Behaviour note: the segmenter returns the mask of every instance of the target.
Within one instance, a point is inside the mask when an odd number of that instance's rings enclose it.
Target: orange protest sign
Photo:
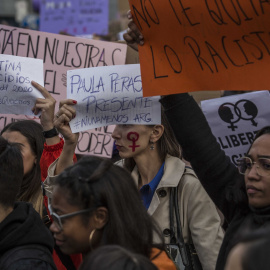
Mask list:
[[[265,0],[191,0],[129,0],[130,6],[134,21],[143,34],[145,43],[143,46],[139,46],[142,79],[144,96],[162,95],[176,93],[209,90],[255,90],[270,89],[270,78],[269,74],[270,66],[270,2]]]

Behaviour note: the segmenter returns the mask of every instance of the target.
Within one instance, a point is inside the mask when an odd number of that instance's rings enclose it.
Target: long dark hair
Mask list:
[[[182,158],[181,149],[180,145],[179,145],[172,129],[168,121],[163,108],[162,106],[161,113],[161,123],[164,127],[164,132],[160,139],[158,140],[157,144],[158,152],[161,158],[161,161],[164,162],[167,155],[169,155],[175,157]],[[134,168],[136,164],[133,158],[126,158],[124,161],[124,166],[127,170],[131,172]],[[153,125],[149,125],[149,128],[153,127]]]
[[[20,189],[23,176],[23,161],[19,145],[10,143],[2,137],[0,135],[0,204],[4,207],[13,207]]]
[[[33,195],[40,190],[41,180],[40,159],[43,151],[44,145],[43,129],[40,124],[32,120],[22,120],[15,122],[11,123],[5,127],[1,132],[2,135],[5,132],[11,132],[16,131],[21,133],[25,137],[26,137],[29,144],[33,153],[36,157],[36,163],[30,173],[24,176],[22,183],[20,192],[18,195],[18,200],[28,202]]]
[[[136,186],[129,172],[126,170],[114,164],[109,160],[96,157],[82,157],[79,162],[63,171],[56,179],[56,185],[59,185],[62,189],[66,188],[67,200],[71,205],[76,205],[82,209],[95,208],[102,206],[107,208],[109,217],[108,221],[104,228],[100,245],[119,245],[134,252],[150,257],[151,250],[154,246],[153,241],[153,233],[158,234],[161,239],[161,234],[159,230],[143,205]],[[163,249],[163,241],[160,240],[161,244],[156,247]],[[89,212],[83,217],[89,220]]]
[[[243,269],[250,270],[258,270],[256,269],[264,270],[268,270],[270,263],[270,258],[268,252],[267,252],[270,248],[270,231],[268,227],[262,227],[254,231],[252,229],[241,231],[239,238],[236,245],[242,244],[243,248],[243,252],[240,258],[240,262]]]
[[[108,245],[104,246],[98,248],[92,252],[85,258],[80,266],[79,270],[87,270],[91,269],[100,270],[109,270],[107,269],[114,270],[159,270],[150,260],[150,259],[143,255],[134,253],[122,247],[115,245]]]

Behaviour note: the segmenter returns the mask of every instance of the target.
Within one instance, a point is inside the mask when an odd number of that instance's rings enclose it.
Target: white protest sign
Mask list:
[[[160,124],[161,120],[161,109],[159,101],[159,97],[151,97],[143,98],[141,77],[139,63],[132,65],[124,65],[101,67],[73,70],[67,71],[67,96],[68,98],[77,100],[76,111],[76,118],[69,123],[73,132],[77,132],[113,124],[143,124],[145,125]]]
[[[31,81],[34,80],[43,86],[43,61],[39,59],[28,58],[8,55],[0,54],[0,113],[7,114],[15,114],[34,115],[31,110],[34,106],[37,98],[44,98],[40,92],[31,85]]]
[[[225,151],[226,155],[230,157],[232,162],[236,165],[238,159],[246,154],[256,134],[261,128],[270,124],[270,98],[268,90],[236,95],[214,99],[203,101],[201,102],[201,106],[204,113],[213,133],[221,147]]]

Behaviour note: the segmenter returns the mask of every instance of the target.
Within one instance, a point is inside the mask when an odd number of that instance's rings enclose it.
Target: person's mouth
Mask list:
[[[55,238],[55,241],[56,245],[60,247],[61,246],[64,244],[64,241],[59,239]]]
[[[260,192],[260,190],[252,185],[247,185],[246,188],[248,194],[254,194],[258,192]]]
[[[116,149],[119,150],[123,147],[120,145],[116,145]]]

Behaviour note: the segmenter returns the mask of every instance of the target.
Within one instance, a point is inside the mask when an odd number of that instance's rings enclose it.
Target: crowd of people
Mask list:
[[[116,125],[112,134],[120,159],[114,163],[108,159],[85,156],[77,161],[75,150],[79,137],[79,133],[72,133],[69,123],[76,115],[75,105],[77,100],[66,99],[60,102],[59,110],[55,113],[55,100],[45,88],[33,81],[32,86],[39,90],[44,98],[37,98],[33,112],[40,115],[40,124],[32,120],[17,121],[8,125],[1,131],[0,148],[0,269],[6,270],[41,269],[55,269],[60,270],[79,269],[83,270],[92,269],[98,270],[111,269],[135,270],[154,269],[164,270],[187,269],[222,270],[269,269],[267,252],[269,243],[270,207],[270,126],[262,129],[258,132],[245,157],[239,160],[238,169],[221,149],[209,126],[205,117],[195,100],[187,93],[171,95],[161,97],[161,124],[153,125],[140,125],[126,124]],[[125,35],[126,42],[134,47],[143,45],[143,37],[130,16],[129,30]],[[136,134],[138,148],[130,148],[129,134]]]

